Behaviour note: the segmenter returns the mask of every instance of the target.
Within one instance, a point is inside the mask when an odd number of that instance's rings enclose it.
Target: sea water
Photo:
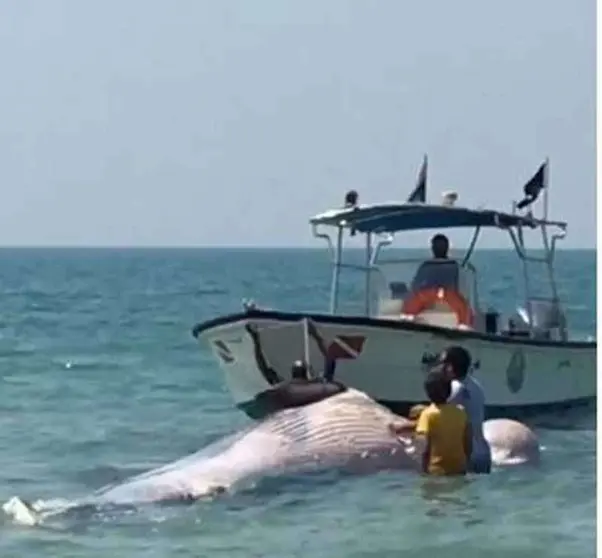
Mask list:
[[[250,423],[234,406],[208,348],[198,346],[190,332],[196,322],[240,309],[242,298],[285,309],[324,309],[327,305],[329,269],[326,253],[319,250],[206,250],[0,249],[2,308],[0,320],[0,502],[16,495],[33,500],[75,497],[186,455]],[[31,528],[0,518],[0,554],[1,558],[39,556],[65,557],[124,556],[130,558],[164,556],[293,557],[432,556],[433,551],[453,552],[462,557],[593,556],[595,552],[595,417],[592,412],[536,428],[546,451],[541,470],[508,470],[483,477],[437,482],[402,473],[385,473],[363,478],[338,478],[329,474],[261,483],[216,501],[177,506],[157,506],[120,513],[94,514]],[[559,252],[557,266],[560,294],[566,301],[571,330],[584,337],[595,333],[595,251]],[[492,250],[477,255],[482,302],[506,311],[513,309],[517,293],[514,255]],[[342,298],[348,302],[356,301],[363,282],[355,278],[346,281]]]

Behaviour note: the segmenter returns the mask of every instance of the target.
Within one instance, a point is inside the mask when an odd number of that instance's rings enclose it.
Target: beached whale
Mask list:
[[[232,489],[239,483],[267,476],[306,472],[322,469],[340,468],[355,473],[369,473],[389,469],[419,470],[420,459],[411,438],[396,437],[389,429],[391,421],[400,419],[361,392],[351,389],[345,392],[307,406],[283,410],[244,430],[192,455],[168,465],[134,477],[122,483],[104,488],[87,497],[55,506],[30,505],[15,497],[2,506],[4,511],[22,523],[33,524],[48,516],[79,507],[92,506],[100,508],[104,506],[134,505],[155,502],[199,499]]]
[[[357,390],[350,389],[345,392],[306,406],[282,410],[236,434],[228,437],[192,455],[165,466],[131,478],[121,483],[103,488],[87,497],[58,504],[29,504],[15,497],[3,505],[4,512],[23,524],[35,524],[47,517],[83,507],[98,508],[149,503],[200,499],[234,489],[241,483],[269,476],[339,468],[353,473],[366,474],[386,470],[420,471],[422,449],[412,437],[394,436],[389,426],[404,420]],[[494,466],[523,463],[538,455],[539,447],[534,434],[519,422],[503,421],[486,421],[484,428],[485,435],[491,445]]]
[[[540,445],[537,436],[529,427],[515,420],[501,418],[486,420],[483,425],[483,433],[491,448],[492,463],[497,466],[526,465],[537,465],[540,461]]]

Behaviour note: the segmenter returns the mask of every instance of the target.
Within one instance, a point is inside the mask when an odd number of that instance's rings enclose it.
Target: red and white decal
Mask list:
[[[335,337],[328,347],[327,352],[327,357],[331,360],[348,360],[357,359],[360,355],[362,353],[366,338],[365,336],[357,335],[340,335]]]

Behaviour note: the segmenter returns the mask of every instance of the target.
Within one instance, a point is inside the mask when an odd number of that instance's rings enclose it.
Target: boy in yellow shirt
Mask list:
[[[424,384],[425,390],[431,404],[422,411],[415,426],[416,444],[424,448],[422,465],[425,473],[433,475],[464,475],[467,469],[468,458],[471,454],[472,436],[467,414],[463,409],[453,404],[448,404],[447,401],[451,393],[451,382],[442,371],[436,371],[428,374]],[[404,425],[397,428],[392,424],[392,429],[398,433],[407,433],[408,426]]]

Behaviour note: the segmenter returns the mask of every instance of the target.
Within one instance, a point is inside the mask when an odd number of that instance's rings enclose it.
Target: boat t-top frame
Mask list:
[[[348,202],[357,200],[357,193],[352,191],[346,195],[346,207],[319,214],[310,219],[313,236],[326,241],[332,258],[332,273],[330,303],[330,314],[338,313],[340,275],[342,268],[352,268],[365,273],[365,314],[371,317],[371,281],[373,272],[379,270],[379,256],[382,248],[392,243],[396,233],[416,230],[458,228],[475,228],[466,252],[461,262],[461,267],[468,267],[482,228],[496,228],[507,232],[522,264],[527,322],[530,336],[534,334],[534,326],[530,276],[528,266],[530,262],[543,263],[546,267],[551,293],[549,298],[537,297],[552,303],[559,313],[563,315],[557,289],[554,267],[556,243],[566,236],[567,226],[565,222],[548,220],[548,190],[547,186],[548,160],[524,187],[526,198],[518,203],[514,202],[511,213],[486,209],[472,209],[454,206],[455,194],[440,204],[429,204],[422,202],[390,203],[363,205]],[[345,230],[352,234],[365,234],[364,265],[344,263],[342,258]],[[524,240],[524,231],[540,229],[544,256],[529,255]],[[519,212],[536,200],[542,189],[544,193],[544,209],[542,218],[535,218],[531,211],[524,213]],[[566,322],[563,318],[558,326],[560,337],[564,340],[568,339]],[[325,227],[337,229],[335,235],[323,231]],[[535,179],[540,179],[540,184],[532,185]]]

